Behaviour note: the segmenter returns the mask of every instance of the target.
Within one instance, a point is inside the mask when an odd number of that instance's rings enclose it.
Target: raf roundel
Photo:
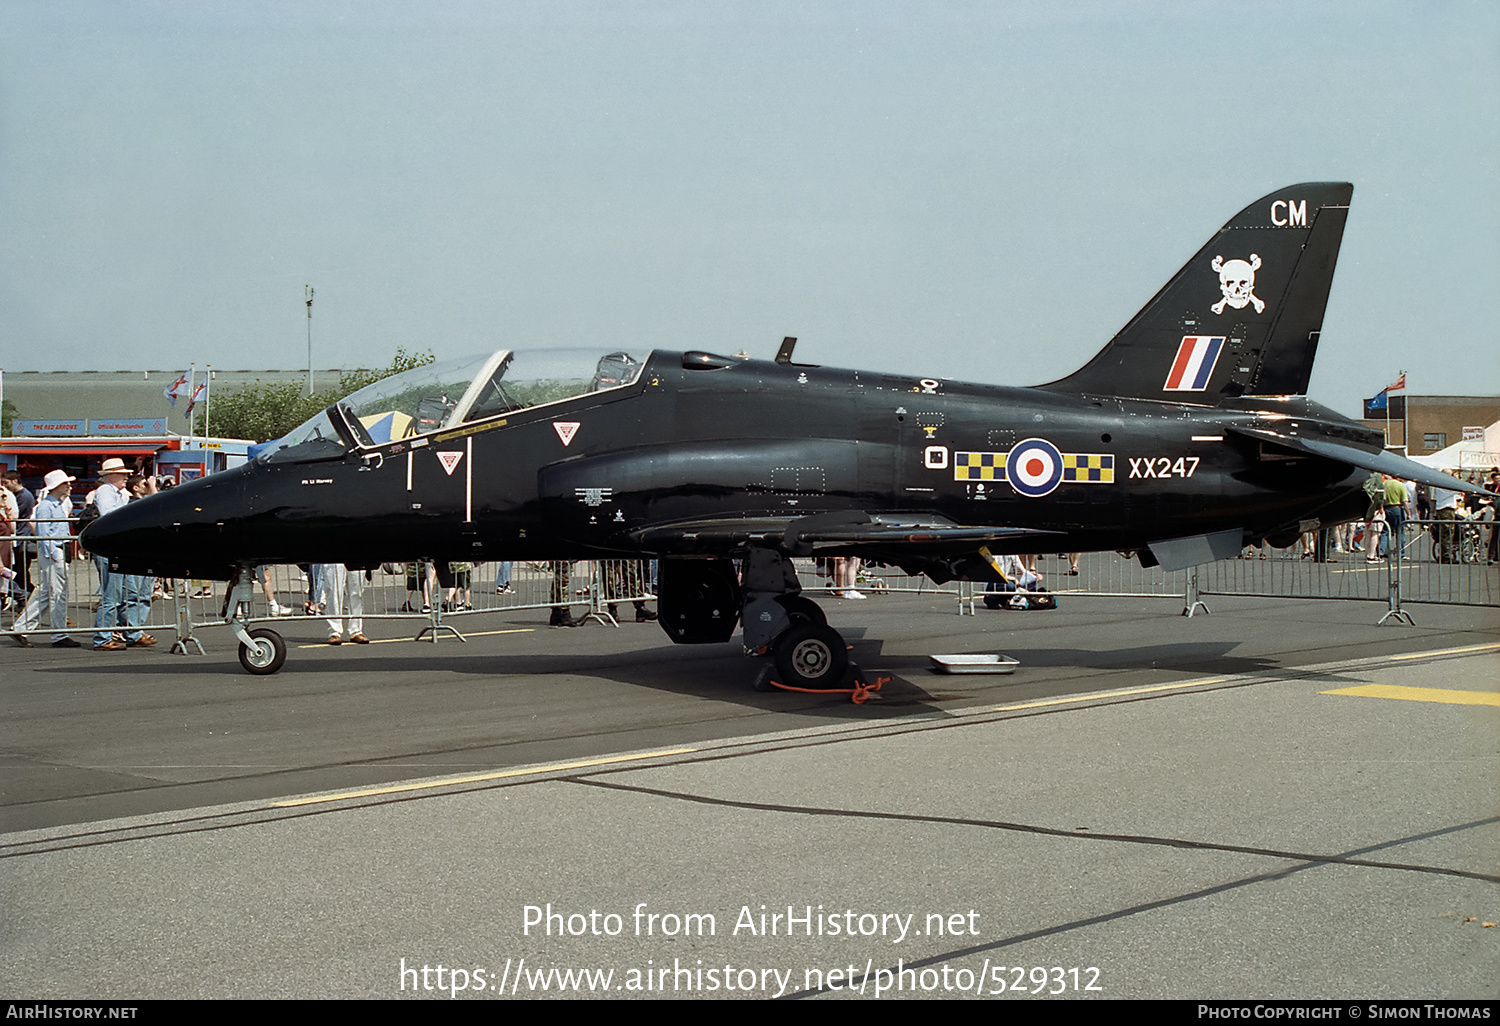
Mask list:
[[[1063,461],[1060,451],[1046,439],[1032,438],[1017,443],[1010,451],[1006,459],[1007,478],[1012,487],[1023,496],[1036,497],[1047,495],[1057,487],[1063,476]]]

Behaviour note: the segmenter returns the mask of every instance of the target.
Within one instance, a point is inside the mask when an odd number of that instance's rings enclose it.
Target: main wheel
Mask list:
[[[775,663],[782,683],[791,687],[818,690],[834,688],[841,682],[848,665],[848,655],[843,639],[835,630],[822,624],[798,623],[782,634],[775,642]]]
[[[254,675],[268,675],[277,672],[285,662],[287,653],[285,641],[276,631],[266,628],[257,628],[247,632],[253,641],[253,647],[242,642],[239,647],[239,660],[246,671]]]

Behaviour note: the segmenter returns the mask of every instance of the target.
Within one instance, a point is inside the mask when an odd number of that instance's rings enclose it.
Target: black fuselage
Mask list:
[[[1225,429],[1263,425],[1379,446],[1379,436],[1304,399],[1244,398],[1209,406],[991,386],[801,365],[657,352],[632,385],[520,410],[379,445],[334,444],[289,449],[125,507],[90,526],[84,543],[130,572],[225,579],[236,566],[311,562],[371,566],[381,562],[583,558],[616,555],[726,554],[720,541],[645,533],[680,522],[796,518],[839,509],[959,525],[1003,525],[1051,533],[995,542],[994,552],[1130,550],[1164,539],[1242,529],[1247,540],[1356,517],[1366,508],[1360,485],[1369,474],[1337,461],[1277,450]],[[900,562],[900,555],[876,545],[850,545],[842,550]]]

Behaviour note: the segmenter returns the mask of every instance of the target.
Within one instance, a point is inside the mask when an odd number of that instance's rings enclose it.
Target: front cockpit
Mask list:
[[[431,363],[373,382],[315,416],[281,438],[259,448],[254,458],[268,463],[303,462],[340,457],[352,448],[367,448],[430,434],[595,392],[627,387],[637,381],[645,362],[619,350],[586,349],[518,352],[501,348],[492,354]]]
[[[584,396],[639,386],[645,362],[622,351],[595,349],[524,352],[502,349],[488,355],[431,363],[371,383],[317,414],[281,438],[257,448],[247,466],[204,478],[100,517],[84,534],[90,550],[118,561],[122,567],[161,576],[223,578],[237,565],[313,561],[347,562],[384,557],[393,535],[406,539],[412,531],[389,520],[365,525],[371,529],[351,534],[347,526],[367,515],[377,491],[371,479],[354,484],[346,476],[376,468],[397,451],[411,452],[449,437],[445,432],[469,433],[532,418],[532,411]],[[406,501],[409,479],[395,482],[398,500],[389,510],[420,518],[430,516],[441,504]],[[349,548],[357,534],[364,548]]]

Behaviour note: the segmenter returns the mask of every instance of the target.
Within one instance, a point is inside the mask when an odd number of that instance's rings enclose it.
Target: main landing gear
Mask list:
[[[753,546],[747,549],[741,574],[729,558],[663,559],[658,593],[662,627],[677,644],[724,643],[732,638],[737,623],[743,626],[743,643],[746,653],[771,656],[770,664],[761,671],[755,687],[764,691],[783,689],[818,692],[854,692],[857,700],[866,688],[858,668],[849,661],[847,645],[837,631],[830,627],[822,609],[802,593],[790,556],[780,548]]]
[[[859,667],[849,660],[848,647],[840,634],[828,625],[823,609],[802,594],[790,557],[775,549],[751,548],[746,556],[744,572],[742,621],[746,651],[771,653],[775,672],[768,669],[757,677],[756,689],[768,691],[777,689],[814,692],[851,691],[856,702],[862,702],[869,689],[862,677]]]

